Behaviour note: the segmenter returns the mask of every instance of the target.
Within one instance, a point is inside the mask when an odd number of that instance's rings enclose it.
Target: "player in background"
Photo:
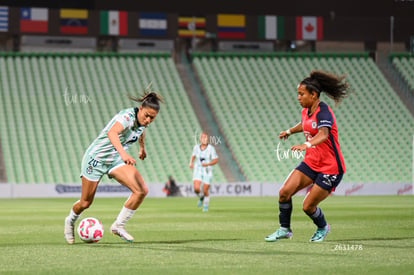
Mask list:
[[[306,140],[303,144],[293,145],[290,150],[297,151],[306,151],[304,159],[288,176],[279,191],[279,218],[280,228],[265,238],[266,242],[273,242],[280,239],[292,237],[291,223],[292,203],[292,196],[303,188],[309,187],[309,190],[303,201],[303,210],[312,220],[318,228],[311,238],[310,242],[322,242],[330,230],[322,211],[318,206],[335,188],[340,182],[345,172],[345,166],[338,141],[338,131],[333,112],[328,105],[319,99],[321,92],[325,93],[337,103],[349,94],[349,86],[344,76],[338,76],[322,71],[312,71],[309,76],[301,81],[297,87],[297,99],[303,108],[301,114],[301,122],[279,134],[279,139],[287,139],[291,134],[303,132]]]
[[[208,210],[210,198],[209,195],[209,189],[213,174],[213,167],[218,161],[218,157],[215,149],[209,142],[209,137],[207,133],[203,132],[200,135],[200,144],[195,145],[191,156],[189,165],[190,169],[193,169],[193,179],[194,191],[197,195],[199,197],[198,206],[199,207],[203,206],[203,212],[207,212]],[[201,190],[201,185],[202,187],[202,193]]]
[[[131,144],[138,141],[140,147],[138,157],[143,161],[146,157],[144,143],[145,133],[144,131],[147,126],[154,121],[159,111],[162,99],[157,93],[150,91],[150,84],[145,90],[143,95],[140,97],[129,96],[130,99],[136,102],[141,102],[139,107],[124,109],[114,116],[88,148],[85,153],[82,161],[81,170],[82,187],[80,200],[75,202],[64,222],[64,236],[67,243],[74,244],[74,225],[80,214],[92,204],[98,185],[103,175],[106,174],[128,188],[132,192],[110,229],[112,233],[119,236],[126,241],[131,242],[135,239],[125,230],[125,225],[129,219],[133,216],[136,210],[142,203],[148,192],[148,188],[141,175],[134,166],[136,165],[136,160],[128,154],[128,149]]]

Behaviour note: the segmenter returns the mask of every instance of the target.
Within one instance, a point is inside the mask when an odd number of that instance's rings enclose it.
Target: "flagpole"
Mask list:
[[[391,16],[390,19],[390,50],[391,54],[393,52],[394,36],[394,16]]]
[[[195,42],[196,34],[196,18],[194,15],[192,18],[193,22],[192,20],[194,28],[192,32],[192,51],[195,52],[196,48],[196,40]]]

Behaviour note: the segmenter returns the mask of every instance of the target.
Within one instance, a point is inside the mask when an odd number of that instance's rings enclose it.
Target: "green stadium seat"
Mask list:
[[[155,123],[150,126],[146,134],[146,147],[148,159],[142,162],[138,161],[138,169],[148,183],[164,183],[171,174],[179,182],[191,182],[192,176],[188,164],[194,143],[194,131],[201,128],[171,57],[148,57],[140,55],[66,55],[53,54],[47,55],[10,55],[0,56],[1,99],[0,126],[9,131],[0,131],[0,138],[3,151],[8,181],[12,183],[79,183],[80,163],[85,150],[113,115],[122,109],[138,105],[127,98],[127,94],[138,95],[142,93],[143,86],[153,80],[153,89],[160,91],[166,100]],[[219,166],[215,166],[214,182],[226,182],[225,177]],[[138,146],[133,146],[131,154],[137,158]],[[112,182],[104,176],[103,182]]]
[[[392,63],[394,67],[396,70],[404,80],[409,87],[411,91],[414,91],[414,57],[407,55],[403,55],[405,56],[400,56],[392,57]]]
[[[321,69],[340,74],[346,74],[354,92],[336,108],[330,99],[323,97],[333,108],[340,130],[340,139],[344,156],[348,170],[344,180],[348,182],[411,182],[411,151],[397,144],[411,145],[414,129],[414,119],[371,59],[366,56],[293,57],[289,56],[265,57],[234,56],[230,57],[209,55],[209,57],[198,56],[193,59],[193,63],[204,89],[221,126],[231,150],[248,180],[262,182],[283,182],[286,176],[297,164],[299,160],[293,159],[278,161],[275,150],[278,143],[277,136],[280,131],[300,121],[300,108],[296,99],[296,84],[314,69]],[[283,150],[288,151],[291,144],[303,141],[303,136],[292,136],[288,142],[282,143]]]

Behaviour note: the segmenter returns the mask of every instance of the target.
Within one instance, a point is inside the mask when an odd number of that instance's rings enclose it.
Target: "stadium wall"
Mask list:
[[[13,184],[5,183],[0,185],[0,198],[55,198],[80,197],[81,185],[77,184]],[[257,197],[266,196],[277,196],[279,190],[282,184],[277,183],[234,182],[236,183],[211,184],[210,191],[211,196],[230,197],[246,197],[253,196]],[[392,183],[388,184],[382,183],[341,183],[332,195],[337,196],[379,195],[412,195],[414,191],[412,183]],[[101,184],[98,188],[96,197],[128,197],[130,193],[128,189],[123,186],[115,184]],[[148,197],[167,197],[163,189],[165,184],[159,183],[148,184],[149,190]],[[191,183],[178,184],[180,188],[180,196],[187,197],[195,197]],[[304,196],[307,190],[303,189],[296,194],[300,196]]]

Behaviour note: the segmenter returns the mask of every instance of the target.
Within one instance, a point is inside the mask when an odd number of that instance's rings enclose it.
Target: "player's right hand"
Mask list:
[[[121,157],[125,164],[130,165],[136,165],[136,160],[134,158],[127,154],[126,154],[122,156]]]
[[[281,133],[280,131],[279,137],[280,139],[284,139],[284,140],[288,139],[289,135],[286,131],[282,131]]]

